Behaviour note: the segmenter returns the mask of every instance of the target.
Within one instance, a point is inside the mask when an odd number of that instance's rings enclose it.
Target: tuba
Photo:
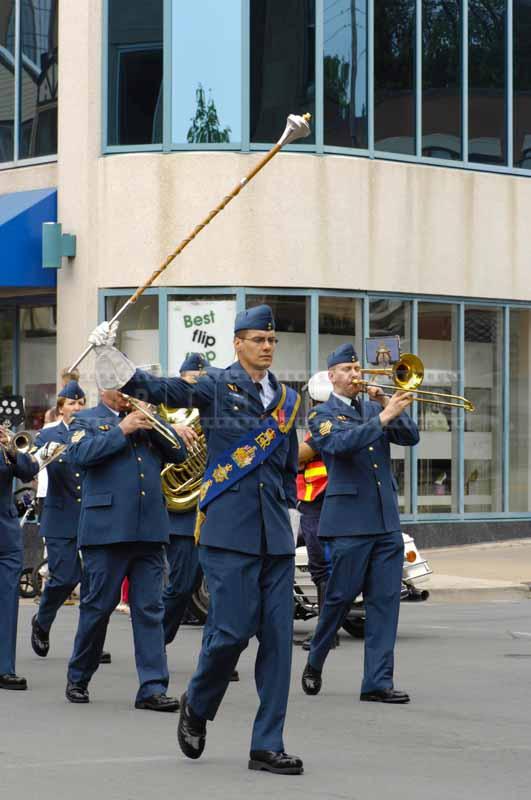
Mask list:
[[[200,417],[198,409],[172,409],[162,404],[157,410],[160,417],[170,424],[186,425],[194,428],[199,438],[195,448],[181,464],[168,464],[161,470],[161,483],[168,510],[172,512],[182,513],[196,509],[206,464],[206,439],[200,423]]]

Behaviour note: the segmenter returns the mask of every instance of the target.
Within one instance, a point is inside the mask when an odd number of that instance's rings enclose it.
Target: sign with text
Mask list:
[[[168,304],[168,375],[177,375],[181,364],[190,353],[198,352],[204,355],[209,365],[224,368],[234,361],[233,330],[236,308],[236,300],[171,300]]]

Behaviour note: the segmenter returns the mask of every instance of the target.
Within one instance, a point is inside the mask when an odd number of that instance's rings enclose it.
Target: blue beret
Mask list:
[[[77,400],[85,398],[85,394],[80,386],[77,381],[71,380],[65,385],[59,393],[57,397],[62,397],[73,400]]]
[[[273,331],[275,328],[275,322],[273,316],[272,309],[267,305],[260,305],[246,310],[237,314],[234,325],[234,333],[243,330],[254,329],[252,330]]]
[[[352,344],[342,344],[328,356],[327,363],[328,369],[338,364],[358,362],[358,358],[357,354]]]
[[[205,358],[202,353],[193,352],[189,353],[182,363],[178,372],[182,373],[188,371],[197,371],[202,370],[205,366]]]

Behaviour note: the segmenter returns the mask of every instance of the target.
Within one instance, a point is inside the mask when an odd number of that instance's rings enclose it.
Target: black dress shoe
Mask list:
[[[390,688],[379,690],[375,690],[371,692],[360,693],[360,701],[378,702],[394,704],[404,704],[410,702],[409,694]]]
[[[49,641],[49,633],[45,632],[37,622],[37,615],[34,615],[31,624],[32,628],[31,639],[31,644],[32,648],[37,655],[41,657],[46,657],[48,654],[50,646]]]
[[[240,678],[238,670],[234,669],[232,673],[230,678],[230,682],[239,682],[240,680]]]
[[[100,656],[99,663],[102,664],[108,664],[112,663],[111,653],[107,651],[102,651]]]
[[[27,690],[27,683],[26,678],[20,677],[13,673],[7,674],[0,675],[0,689],[13,690]]]
[[[197,716],[190,707],[187,701],[187,695],[185,692],[181,698],[181,706],[179,722],[177,732],[178,743],[184,755],[192,759],[198,759],[204,750],[206,738],[206,720]]]
[[[302,687],[304,692],[308,695],[317,695],[321,689],[322,685],[322,672],[312,667],[308,662],[305,667],[302,676]]]
[[[289,755],[283,752],[265,751],[259,750],[250,752],[250,759],[248,763],[248,768],[252,770],[262,770],[271,772],[277,774],[298,775],[303,773],[303,763],[301,759],[295,756]]]
[[[179,710],[179,702],[177,698],[171,697],[164,694],[156,694],[140,700],[136,700],[135,705],[135,709],[143,709],[164,712],[175,712]]]
[[[66,688],[65,695],[69,702],[76,704],[83,704],[89,702],[89,693],[86,685],[68,681]]]

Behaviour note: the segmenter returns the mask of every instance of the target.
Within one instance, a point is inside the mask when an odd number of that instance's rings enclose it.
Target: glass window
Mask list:
[[[168,372],[170,376],[179,374],[182,362],[189,353],[198,352],[204,355],[209,365],[221,368],[229,366],[234,360],[233,331],[236,312],[236,301],[234,295],[175,295],[168,298]]]
[[[12,395],[14,392],[13,380],[14,360],[15,324],[15,313],[14,309],[6,308],[0,308],[0,395]]]
[[[374,133],[376,150],[408,154],[415,154],[415,0],[374,0]]]
[[[121,318],[116,346],[125,353],[135,365],[160,369],[158,295],[142,295],[135,304],[131,305]],[[106,298],[106,319],[110,320],[128,299],[129,296],[112,296]]]
[[[301,393],[302,400],[297,419],[297,428],[304,428],[306,424],[306,417],[308,410],[308,397],[307,392],[302,393],[302,387],[307,383],[309,376],[309,353],[307,332],[308,328],[309,298],[301,296],[265,295],[253,295],[246,295],[246,307],[250,308],[265,303],[272,308],[276,326],[276,333],[279,341],[277,345],[272,366],[272,370],[278,379],[287,383]]]
[[[359,0],[355,3],[350,0],[324,0],[324,145],[363,148],[367,148],[367,0]]]
[[[506,56],[505,25],[506,13],[505,0],[469,0],[468,11],[469,47],[469,160],[476,163],[499,164],[506,164],[506,128],[505,121],[506,99],[506,71],[505,62]]]
[[[514,27],[513,31],[514,63],[514,165],[523,168],[531,168],[531,0],[514,0],[513,11]]]
[[[410,302],[397,299],[379,299],[370,301],[370,337],[400,336],[400,349],[402,353],[410,352],[411,310]],[[392,469],[398,484],[399,509],[404,513],[411,513],[411,483],[410,479],[411,449],[406,447],[391,445]],[[384,378],[383,384],[389,381]]]
[[[461,159],[461,25],[460,0],[423,0],[422,10],[422,153],[426,156],[447,159]]]
[[[14,32],[15,26],[15,0],[9,0],[3,3],[0,18],[0,162],[8,162],[14,159],[14,124],[15,102],[15,60],[14,56],[15,48]]]
[[[276,142],[282,133],[287,116],[291,114],[315,113],[315,0],[299,0],[287,3],[283,0],[251,0],[251,20],[250,41],[251,63],[250,67],[251,101],[250,136],[252,142],[263,143]],[[297,144],[309,144],[315,141],[314,133]]]
[[[241,143],[242,17],[241,0],[196,0],[192,3],[183,3],[179,0],[174,0],[172,20],[173,28],[172,104],[173,118],[173,141],[177,143]]]
[[[319,300],[319,370],[327,370],[327,356],[341,344],[347,341],[352,341],[360,359],[363,360],[362,329],[362,314],[361,301],[354,298],[335,296],[321,296]]]
[[[500,512],[502,508],[502,471],[501,467],[503,414],[502,409],[502,309],[467,307],[465,313],[465,396],[475,404],[476,412],[465,414],[465,455],[464,472],[465,512]]]
[[[162,126],[163,0],[109,0],[108,41],[108,145],[128,145],[162,143]]]
[[[57,152],[58,57],[58,0],[21,0],[21,44],[22,58],[21,81],[21,121],[19,158],[27,158],[49,155]]]
[[[34,307],[21,308],[19,314],[19,383],[18,392],[24,397],[26,421],[26,429],[40,429],[44,423],[44,415],[47,409],[55,405],[56,390],[56,307],[51,305]]]
[[[418,499],[418,513],[456,513],[458,509],[457,461],[458,411],[454,407],[417,402],[419,428],[421,435],[417,451]],[[450,304],[418,303],[418,354],[425,365],[425,376],[421,389],[454,394],[458,394],[457,337],[457,307]]]
[[[530,446],[531,434],[531,418],[529,400],[531,393],[531,311],[527,309],[511,309],[510,314],[510,337],[509,394],[510,398],[509,439],[509,512],[531,512],[531,450]]]

